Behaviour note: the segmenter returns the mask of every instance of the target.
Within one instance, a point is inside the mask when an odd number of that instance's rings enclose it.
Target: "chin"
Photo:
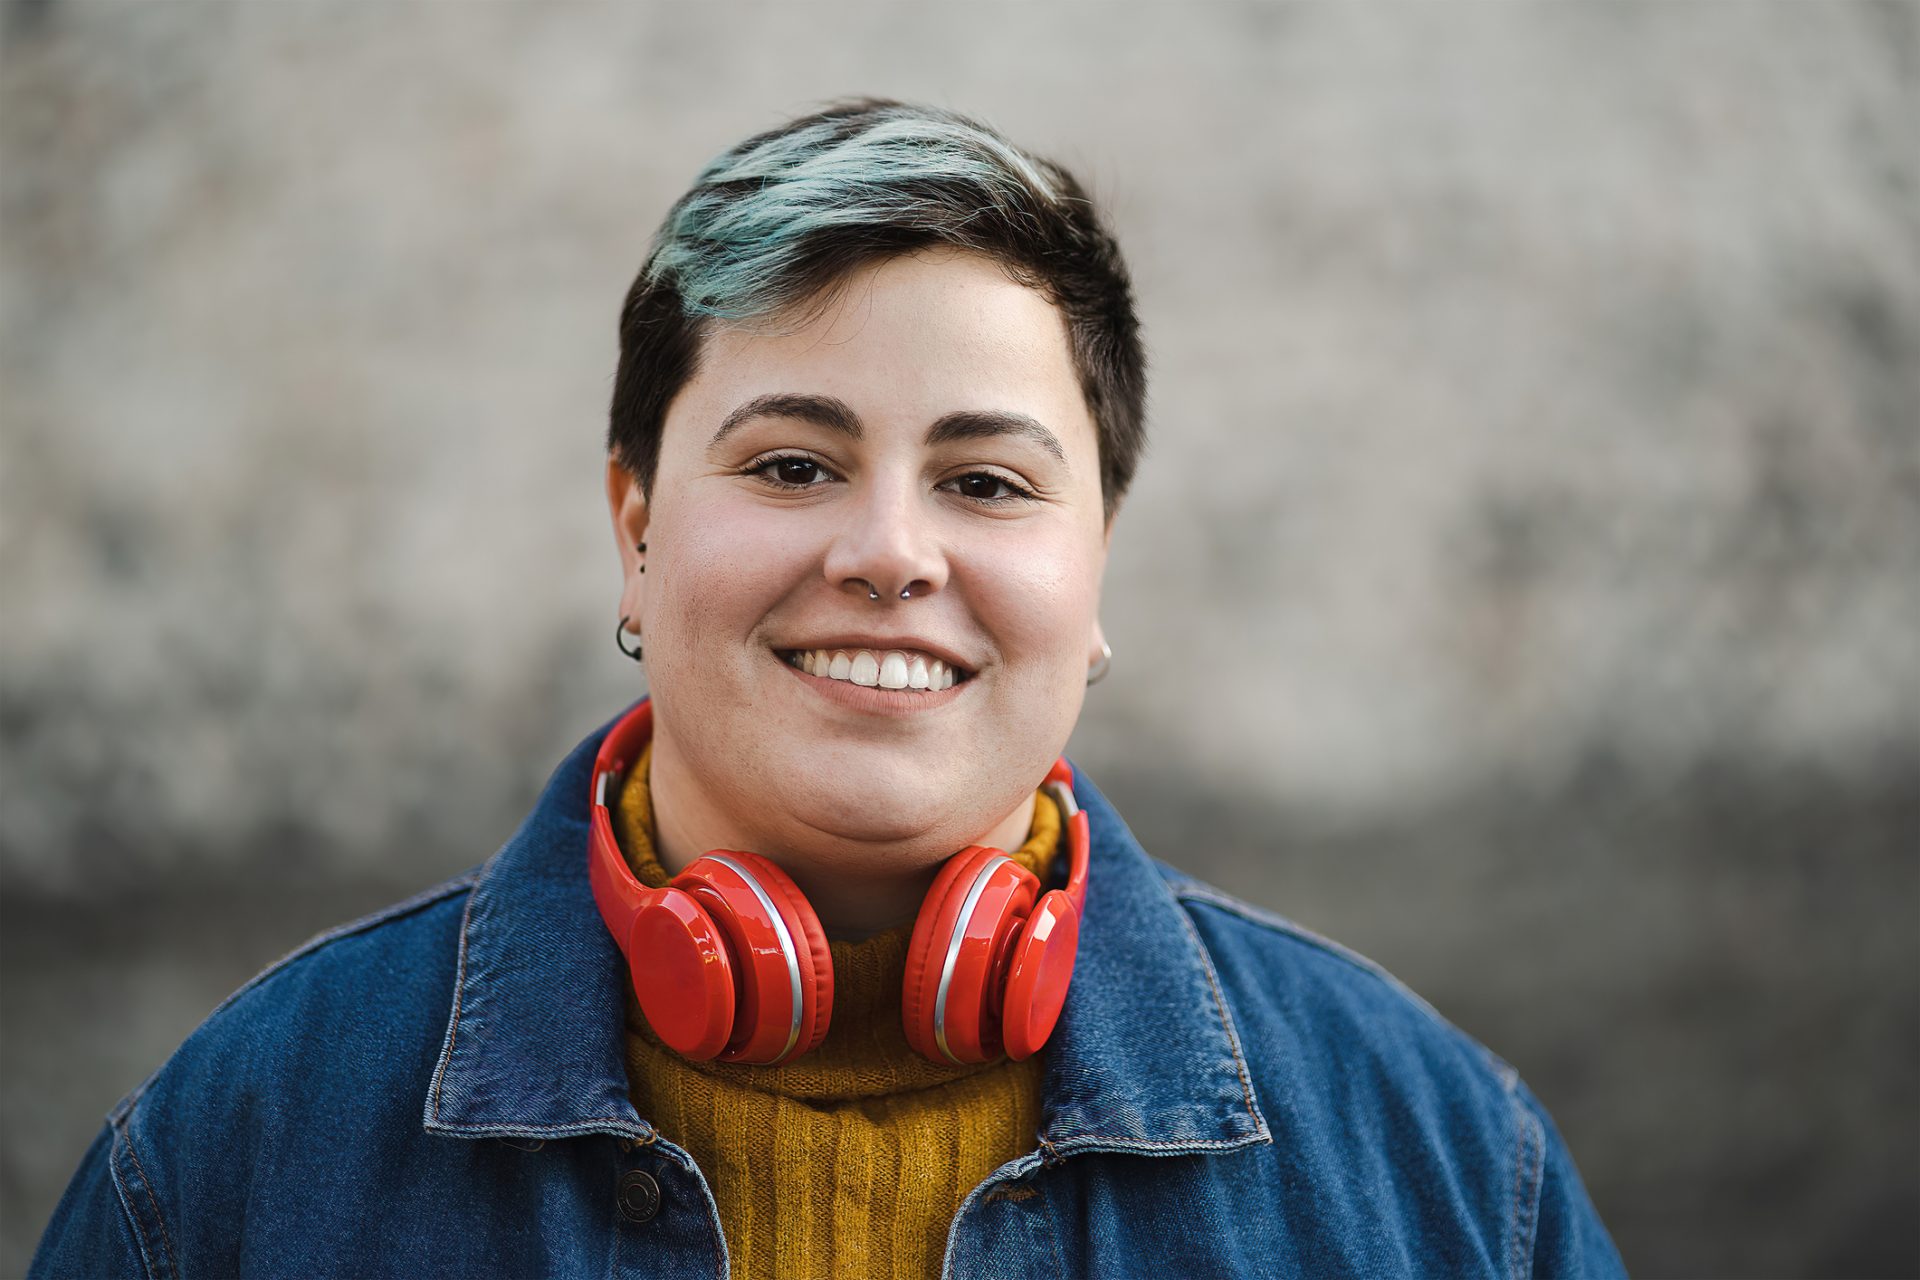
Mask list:
[[[849,778],[844,786],[806,787],[804,793],[769,799],[803,820],[808,826],[861,841],[893,841],[920,837],[953,813],[955,798],[947,791],[896,786],[884,773],[864,772]],[[811,774],[818,781],[818,769]]]

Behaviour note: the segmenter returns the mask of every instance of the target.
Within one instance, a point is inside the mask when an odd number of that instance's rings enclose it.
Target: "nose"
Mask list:
[[[905,590],[911,599],[942,589],[948,576],[947,558],[922,495],[909,480],[896,482],[873,476],[856,497],[842,507],[845,518],[829,548],[823,569],[830,583],[849,594],[899,600]]]

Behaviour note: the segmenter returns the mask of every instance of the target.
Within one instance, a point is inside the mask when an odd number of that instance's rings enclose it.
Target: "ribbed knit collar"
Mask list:
[[[681,1060],[661,1043],[646,1024],[629,980],[625,983],[629,1058],[671,1056],[688,1067],[761,1091],[821,1103],[866,1098],[926,1088],[967,1077],[1001,1064],[945,1066],[923,1059],[908,1046],[900,1018],[901,992],[912,925],[903,925],[854,942],[829,940],[834,970],[834,1004],[828,1035],[814,1051],[780,1067]],[[672,877],[656,855],[649,786],[650,742],[623,783],[613,817],[622,853],[642,884],[662,888]],[[1039,791],[1029,838],[1009,856],[1050,885],[1063,826],[1060,812],[1052,798]]]

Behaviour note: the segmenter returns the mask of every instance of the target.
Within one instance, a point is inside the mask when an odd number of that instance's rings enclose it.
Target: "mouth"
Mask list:
[[[936,694],[972,680],[974,673],[935,656],[915,650],[837,647],[833,648],[775,650],[776,655],[795,670],[828,682],[906,693]]]

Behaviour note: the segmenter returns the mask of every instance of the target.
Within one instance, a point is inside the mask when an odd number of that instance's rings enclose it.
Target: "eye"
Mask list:
[[[777,488],[795,490],[818,486],[816,479],[827,474],[821,464],[808,456],[787,454],[758,459],[741,469],[741,474],[756,476]]]
[[[962,496],[987,506],[1001,506],[1023,501],[1033,501],[1036,495],[1029,489],[998,473],[976,471],[957,477],[952,481]]]

